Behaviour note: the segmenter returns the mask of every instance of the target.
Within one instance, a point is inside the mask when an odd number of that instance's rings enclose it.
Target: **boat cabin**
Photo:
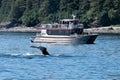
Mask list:
[[[41,24],[41,28],[44,29],[46,29],[46,33],[49,35],[67,35],[78,34],[82,34],[83,32],[83,24],[78,21],[80,20],[76,19],[63,19],[58,22],[60,23],[46,24]]]

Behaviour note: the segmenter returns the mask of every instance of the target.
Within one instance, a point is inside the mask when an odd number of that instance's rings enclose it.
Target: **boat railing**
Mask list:
[[[41,24],[41,28],[69,28],[69,25],[67,24]]]
[[[70,26],[67,24],[62,24],[61,23],[60,28],[68,28]]]
[[[75,24],[77,25],[71,24],[62,24],[55,23],[51,24],[41,24],[41,28],[66,28],[64,29],[71,28],[83,28],[83,24]]]

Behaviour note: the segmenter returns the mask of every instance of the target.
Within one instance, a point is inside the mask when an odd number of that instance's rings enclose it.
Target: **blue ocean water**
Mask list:
[[[30,40],[31,37],[35,36],[35,33],[0,33],[0,80],[120,80],[120,35],[99,35],[95,42],[95,44],[90,44],[72,45],[53,45],[45,44],[31,43]],[[31,48],[32,45],[39,46],[41,45],[47,47],[48,50],[51,55],[49,56],[42,56],[41,52],[40,50]]]

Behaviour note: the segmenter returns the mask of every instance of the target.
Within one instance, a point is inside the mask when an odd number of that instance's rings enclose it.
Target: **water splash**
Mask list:
[[[44,57],[44,56],[40,54],[36,54],[26,53],[24,54],[0,54],[0,57],[9,58],[24,58],[31,59],[37,57]]]
[[[30,53],[20,54],[13,54],[5,53],[7,54],[3,53],[5,54],[1,53],[0,52],[0,57],[5,58],[22,58],[31,59],[36,58],[49,57],[57,57],[61,58],[62,56],[62,58],[67,57],[65,58],[72,57],[80,57],[82,56],[73,55],[75,56],[71,55],[67,55],[60,53],[62,54],[55,54],[57,53],[53,54],[44,56],[45,55],[39,54],[34,54]]]

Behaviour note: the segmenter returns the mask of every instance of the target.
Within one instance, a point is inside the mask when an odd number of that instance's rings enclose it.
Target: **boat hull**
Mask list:
[[[96,39],[98,35],[99,34],[92,34],[88,36],[90,36],[90,37],[87,42],[87,44],[93,44]]]
[[[72,35],[72,36],[58,36],[58,35],[39,35],[35,37],[34,39],[32,39],[32,42],[34,42],[34,43],[52,43],[52,44],[86,44],[89,43],[90,41],[92,42],[91,40],[95,40],[95,39],[92,39],[90,38],[91,36],[90,35]],[[89,42],[88,41],[89,40]],[[90,39],[90,40],[89,40]],[[94,42],[94,41],[93,41]]]

